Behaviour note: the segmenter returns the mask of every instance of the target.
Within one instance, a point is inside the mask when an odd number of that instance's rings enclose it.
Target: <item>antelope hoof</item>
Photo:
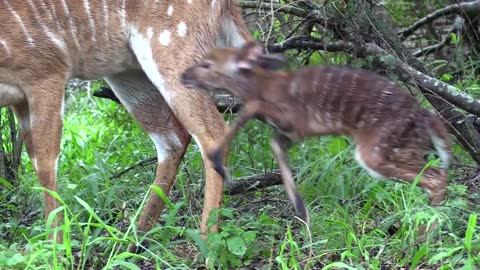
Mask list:
[[[295,210],[297,214],[307,225],[308,226],[310,226],[310,219],[309,212],[302,198],[299,194],[295,194],[297,195],[293,198],[293,202]]]
[[[131,244],[128,249],[129,252],[135,254],[140,254],[144,252],[145,251],[145,247],[149,244],[145,243],[144,242],[144,247],[135,245],[136,244]]]

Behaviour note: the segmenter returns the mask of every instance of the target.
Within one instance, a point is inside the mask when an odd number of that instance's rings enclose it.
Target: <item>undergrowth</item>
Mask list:
[[[23,167],[17,186],[2,184],[0,269],[188,269],[202,267],[209,269],[234,269],[243,267],[251,269],[395,269],[402,267],[429,269],[473,269],[480,261],[480,241],[477,222],[478,195],[470,194],[464,185],[455,182],[464,176],[461,171],[450,170],[452,183],[448,200],[445,205],[436,209],[428,206],[425,194],[418,188],[398,183],[372,179],[353,160],[353,144],[349,138],[332,136],[312,139],[294,145],[289,151],[292,166],[298,169],[297,179],[298,188],[310,208],[312,225],[309,229],[296,217],[281,186],[272,187],[243,195],[225,196],[224,208],[213,214],[221,216],[221,231],[211,235],[205,243],[198,233],[202,203],[204,176],[199,148],[192,142],[180,167],[175,187],[169,197],[162,195],[160,189],[153,189],[168,202],[157,227],[142,237],[137,234],[134,220],[138,217],[154,177],[155,165],[138,167],[118,178],[112,179],[113,174],[141,160],[155,156],[153,144],[122,107],[108,100],[90,99],[85,92],[70,97],[67,107],[59,171],[59,191],[56,195],[61,202],[65,218],[63,245],[53,245],[48,241],[49,225],[44,223],[41,192],[27,156],[23,155]],[[234,178],[277,168],[268,144],[271,128],[257,121],[251,121],[236,137],[229,156],[230,172]],[[436,220],[442,225],[434,234],[435,239],[422,240],[417,237],[416,232],[420,224],[430,224]],[[150,239],[150,245],[140,255],[126,252],[129,243],[139,243],[144,239]],[[233,115],[225,114],[225,120],[234,121]]]

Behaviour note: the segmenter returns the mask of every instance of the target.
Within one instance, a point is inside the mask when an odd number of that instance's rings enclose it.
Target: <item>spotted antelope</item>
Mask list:
[[[449,135],[443,123],[431,113],[419,105],[416,99],[388,80],[376,74],[365,70],[334,66],[311,66],[292,71],[277,70],[285,65],[286,58],[281,54],[265,54],[262,47],[255,42],[249,42],[241,48],[215,48],[205,55],[201,62],[193,65],[182,73],[182,83],[187,87],[213,90],[218,89],[225,89],[240,99],[244,103],[237,120],[228,130],[207,155],[211,159],[220,175],[225,177],[226,173],[222,163],[222,156],[240,128],[253,118],[266,122],[275,128],[276,134],[271,141],[271,147],[281,171],[286,190],[292,203],[300,217],[309,223],[309,214],[296,190],[287,160],[286,150],[291,143],[299,141],[308,137],[330,135],[347,135],[352,137],[356,143],[355,159],[373,178],[384,178],[412,182],[426,165],[425,155],[432,149],[437,150],[441,163],[441,168],[427,167],[418,185],[426,191],[431,205],[438,206],[444,200],[448,179],[446,170],[449,166],[451,155]]]
[[[155,145],[158,156],[155,184],[168,194],[174,182],[176,171],[192,137],[200,147],[204,160],[206,183],[204,205],[200,230],[202,234],[208,233],[206,221],[211,210],[221,206],[223,182],[205,155],[216,140],[222,136],[226,125],[208,93],[188,91],[180,82],[181,71],[201,58],[204,53],[214,47],[239,47],[251,38],[234,0],[21,0],[0,0],[0,106],[12,106],[20,124],[27,151],[42,186],[53,191],[57,190],[56,176],[61,136],[65,84],[72,78],[87,80],[105,79],[121,102],[147,132]],[[157,220],[164,205],[163,201],[152,192],[138,223],[138,230],[148,231]],[[44,193],[46,218],[59,204],[49,193]],[[56,214],[54,226],[58,227],[63,221],[62,214]],[[62,235],[59,231],[56,240],[62,243]]]

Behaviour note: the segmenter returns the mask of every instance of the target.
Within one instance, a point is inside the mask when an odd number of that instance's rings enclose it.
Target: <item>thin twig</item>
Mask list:
[[[473,14],[480,14],[480,0],[470,2],[464,2],[450,5],[446,7],[437,10],[420,19],[410,26],[404,30],[398,33],[403,41],[412,34],[418,29],[424,25],[433,21],[443,16],[454,14],[462,13]]]

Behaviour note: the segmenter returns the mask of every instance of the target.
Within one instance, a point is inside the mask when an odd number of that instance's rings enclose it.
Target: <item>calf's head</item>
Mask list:
[[[184,71],[181,75],[181,81],[184,86],[188,88],[199,88],[205,90],[209,90],[224,89],[231,92],[234,95],[241,97],[245,95],[246,87],[251,80],[260,73],[279,69],[286,65],[288,59],[282,54],[266,54],[261,46],[256,42],[250,42],[239,48],[215,48],[209,51],[198,63],[191,66]]]

